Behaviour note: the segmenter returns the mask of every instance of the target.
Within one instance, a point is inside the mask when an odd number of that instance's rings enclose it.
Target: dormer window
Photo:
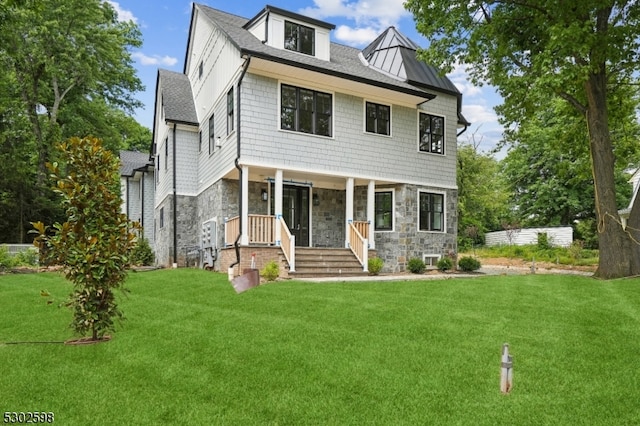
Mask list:
[[[294,51],[310,55],[315,55],[315,29],[299,24],[288,21],[285,21],[285,36],[284,45],[285,49]]]

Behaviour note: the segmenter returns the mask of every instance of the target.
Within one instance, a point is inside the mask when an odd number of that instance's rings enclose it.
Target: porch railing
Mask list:
[[[368,243],[367,239],[363,237],[353,222],[349,224],[349,247],[358,259],[361,264],[362,264],[364,273],[368,271]]]
[[[275,217],[268,215],[249,215],[249,225],[248,229],[249,233],[249,242],[253,244],[273,244],[275,241]]]
[[[233,245],[235,241],[240,232],[240,228],[239,227],[240,221],[238,216],[226,220],[225,225],[225,246]]]
[[[281,248],[289,264],[289,271],[291,272],[295,271],[295,236],[291,234],[286,223],[282,217],[280,217],[281,231]]]
[[[370,223],[367,221],[353,221],[353,224],[358,231],[361,235],[361,236],[369,241],[370,239]]]
[[[265,215],[249,215],[248,221],[249,244],[275,244],[275,216]],[[239,225],[239,218],[237,216],[227,220],[225,224],[225,244],[226,246],[234,244],[235,240],[240,232]]]

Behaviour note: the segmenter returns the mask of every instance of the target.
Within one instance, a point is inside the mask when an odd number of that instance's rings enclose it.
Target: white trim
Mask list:
[[[382,186],[385,182],[397,184],[404,184],[428,187],[433,187],[443,189],[458,190],[457,185],[451,185],[434,182],[423,182],[407,180],[398,180],[397,178],[359,174],[348,172],[338,172],[330,170],[325,170],[321,172],[316,169],[312,169],[287,165],[261,162],[257,162],[249,160],[241,160],[239,164],[257,167],[274,169],[281,169],[289,171],[307,173],[311,175],[328,176],[343,178],[353,177],[358,180],[374,180]],[[236,167],[230,166],[221,176],[225,175]],[[443,156],[438,154],[439,158]]]
[[[433,113],[426,110],[421,109],[417,109],[417,128],[416,126],[417,134],[417,142],[416,146],[418,154],[427,154],[437,156],[441,158],[446,157],[448,152],[447,147],[447,129],[446,131],[447,123],[447,118],[445,115]],[[425,114],[431,116],[439,117],[443,118],[443,152],[442,154],[424,151],[420,151],[420,114]]]
[[[389,138],[393,138],[393,104],[384,103],[365,98],[363,100],[363,133],[367,135],[377,136],[382,137]],[[389,135],[382,134],[375,132],[369,132],[366,130],[367,122],[367,109],[366,107],[367,103],[371,103],[377,105],[385,106],[389,107]]]
[[[443,257],[439,254],[427,253],[423,253],[423,262],[424,262],[427,269],[437,269],[437,262]],[[427,258],[436,260],[435,261],[434,263],[433,260],[431,265],[427,264],[426,260]]]
[[[388,233],[395,232],[396,218],[396,214],[395,203],[396,199],[395,194],[395,188],[386,188],[383,187],[379,188],[375,188],[375,193],[388,192],[392,192],[392,207],[391,211],[392,215],[392,228],[388,230],[387,229],[383,230],[377,230],[375,224],[376,223],[375,216],[375,194],[373,199],[374,207],[374,217],[373,222],[371,225],[374,233],[378,232],[379,233]]]
[[[443,191],[439,190],[432,190],[421,188],[417,188],[417,194],[416,203],[417,215],[416,228],[417,232],[437,234],[447,234],[447,193]],[[425,230],[420,230],[420,193],[434,194],[443,195],[443,225],[442,223],[443,231]]]

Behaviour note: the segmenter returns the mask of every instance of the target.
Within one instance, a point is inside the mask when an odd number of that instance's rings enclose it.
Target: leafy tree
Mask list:
[[[457,161],[458,211],[458,244],[461,249],[468,249],[474,244],[482,243],[486,232],[499,229],[501,221],[508,213],[508,194],[506,185],[500,173],[499,162],[490,154],[479,152],[475,143],[463,143],[458,145]]]
[[[38,183],[43,184],[47,174],[45,165],[50,159],[50,153],[55,141],[60,140],[61,132],[59,119],[63,109],[74,101],[84,104],[87,100],[102,99],[109,105],[127,109],[132,109],[140,104],[131,94],[143,87],[136,76],[128,48],[141,46],[140,32],[133,22],[118,22],[116,13],[109,3],[99,0],[26,0],[22,2],[5,3],[0,10],[3,20],[0,34],[0,64],[15,77],[17,91],[36,143]]]
[[[136,241],[135,233],[131,232],[136,227],[121,212],[121,205],[118,157],[102,147],[100,139],[92,138],[73,138],[59,145],[66,171],[56,163],[48,165],[56,182],[55,191],[62,196],[67,216],[67,222],[53,224],[53,234],[41,221],[33,224],[39,234],[34,243],[43,244],[50,259],[63,266],[66,278],[73,283],[74,289],[67,304],[75,312],[71,327],[82,337],[90,333],[92,340],[98,340],[114,328],[113,319],[123,317],[115,301],[114,289],[122,289],[126,277],[130,251],[134,248]]]
[[[548,103],[547,108],[542,108],[516,129],[508,131],[505,136],[509,149],[502,163],[505,180],[509,186],[518,220],[525,226],[574,225],[578,220],[595,219],[593,180],[589,158],[588,137],[583,117],[579,116],[563,100],[555,99]],[[637,125],[630,124],[624,132],[617,135],[616,157],[630,161],[638,158],[637,130]],[[628,166],[628,161],[618,161],[615,165],[615,174],[618,206],[627,206],[631,192],[631,186],[625,183],[628,178],[625,172]],[[633,108],[627,108],[627,116],[622,117],[620,113],[621,107],[617,105],[617,114],[624,121],[633,121]],[[626,105],[632,106],[627,100]]]
[[[613,278],[640,274],[640,246],[634,242],[640,240],[640,202],[636,202],[631,211],[627,229],[623,229],[618,217],[616,199],[614,141],[611,136],[608,98],[613,87],[634,82],[640,53],[640,4],[630,0],[584,0],[580,2],[552,2],[545,0],[514,0],[469,2],[465,0],[409,0],[404,4],[414,14],[419,31],[432,39],[430,46],[422,55],[423,59],[440,66],[445,72],[451,70],[454,63],[468,63],[472,81],[480,85],[484,80],[497,87],[505,102],[498,110],[506,125],[524,122],[534,114],[543,96],[549,99],[562,98],[583,117],[588,133],[600,252],[599,266],[595,276],[602,278]]]
[[[114,11],[108,2],[71,0],[62,2],[51,0],[0,0],[0,65],[4,71],[0,75],[0,160],[3,166],[0,176],[0,242],[27,242],[32,239],[28,232],[30,221],[56,222],[62,220],[63,212],[55,196],[46,184],[46,162],[55,162],[54,142],[74,136],[100,135],[106,147],[112,150],[131,149],[148,150],[151,137],[149,130],[135,122],[127,113],[140,104],[131,95],[142,87],[133,67],[129,48],[141,45],[140,34],[135,24],[118,22]]]

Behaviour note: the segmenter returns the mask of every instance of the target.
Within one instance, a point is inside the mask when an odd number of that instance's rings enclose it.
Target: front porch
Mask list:
[[[282,216],[249,214],[246,221],[246,233],[240,235],[241,221],[239,216],[226,220],[224,230],[224,242],[225,248],[233,247],[238,236],[243,240],[242,236],[246,234],[248,244],[239,245],[242,250],[240,257],[242,260],[239,266],[240,271],[250,266],[251,256],[256,257],[256,265],[258,269],[270,260],[277,259],[281,250],[288,267],[286,272],[294,274],[297,270],[296,253],[304,252],[300,262],[306,262],[306,266],[312,262],[311,258],[316,257],[326,265],[325,257],[340,257],[340,252],[332,251],[325,247],[324,256],[322,250],[313,252],[308,250],[312,245],[296,246],[296,235],[292,232]],[[348,240],[347,249],[355,256],[362,272],[368,272],[368,259],[371,248],[369,243],[370,237],[370,223],[362,221],[352,221],[347,224]],[[353,272],[352,267],[342,267],[337,262],[335,269],[339,274]],[[330,269],[326,269],[317,273],[327,273]],[[223,258],[222,264],[231,263]],[[316,267],[314,266],[307,266],[307,270]],[[284,271],[280,270],[282,276]]]
[[[305,248],[347,249],[350,253],[347,257],[355,256],[362,272],[367,272],[370,251],[375,250],[373,230],[376,181],[317,173],[265,168],[241,166],[242,172],[232,171],[224,178],[239,182],[240,199],[238,209],[241,214],[224,218],[224,239],[222,249],[233,247],[277,247],[281,249],[289,271],[294,273],[298,270],[297,252]],[[378,182],[378,184],[392,184],[389,182]],[[224,270],[224,261],[219,266]],[[241,264],[245,260],[241,254]]]

